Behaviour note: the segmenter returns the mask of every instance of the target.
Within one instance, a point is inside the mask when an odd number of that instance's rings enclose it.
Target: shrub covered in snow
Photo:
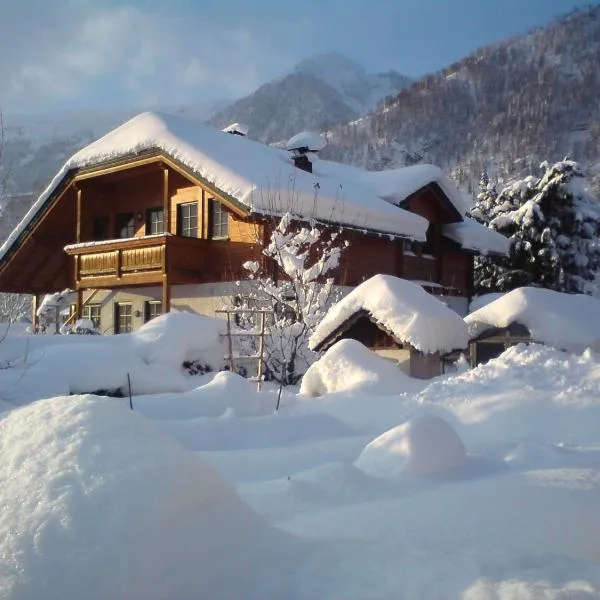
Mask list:
[[[464,445],[458,434],[448,422],[437,416],[429,415],[414,418],[384,433],[367,445],[355,463],[358,468],[372,475],[385,478],[394,478],[404,474],[426,476],[452,471],[462,466],[466,457]]]
[[[321,396],[328,393],[349,392],[364,390],[374,394],[391,395],[410,391],[416,386],[420,385],[400,370],[396,363],[381,357],[371,351],[358,341],[350,339],[345,339],[334,344],[320,359],[310,366],[302,379],[300,393],[309,396]]]

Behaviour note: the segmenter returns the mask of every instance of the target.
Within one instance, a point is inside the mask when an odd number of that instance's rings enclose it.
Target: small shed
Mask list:
[[[540,343],[571,352],[580,352],[589,347],[600,352],[600,300],[587,295],[562,293],[547,289],[530,287],[521,287],[503,295],[475,311],[465,318],[469,334],[469,349],[471,364],[475,366],[498,356],[509,347],[519,343]]]
[[[460,316],[416,283],[389,275],[376,275],[359,285],[330,309],[310,338],[309,347],[316,351],[325,351],[340,339],[355,339],[378,354],[397,362],[404,372],[415,378],[429,378],[443,373],[444,358],[454,351],[466,349],[468,342],[467,326]]]

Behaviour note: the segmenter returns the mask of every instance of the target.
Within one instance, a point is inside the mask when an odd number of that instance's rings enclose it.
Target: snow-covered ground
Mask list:
[[[577,356],[538,345],[514,347],[485,366],[429,381],[390,378],[386,390],[385,371],[376,366],[377,389],[364,364],[364,381],[341,387],[345,373],[326,369],[319,371],[324,395],[313,397],[285,389],[276,413],[277,389],[268,385],[259,394],[251,383],[232,373],[175,376],[175,361],[192,355],[195,336],[171,333],[170,317],[136,336],[39,336],[35,339],[9,336],[0,346],[4,360],[15,365],[0,372],[3,379],[22,377],[5,397],[6,383],[0,384],[0,453],[0,598],[23,599],[117,598],[138,599],[394,599],[600,599],[600,357],[589,351]],[[95,386],[109,380],[135,360],[140,373],[169,368],[170,377],[147,379],[146,392],[154,385],[164,393],[133,396],[133,412],[128,399],[55,393],[56,371],[64,371],[66,380],[85,382],[84,361],[90,346],[97,348]],[[14,358],[27,349],[39,357],[28,366]],[[20,386],[36,368],[45,370],[29,388]],[[180,389],[165,390],[176,378]],[[58,396],[32,402],[35,396]]]

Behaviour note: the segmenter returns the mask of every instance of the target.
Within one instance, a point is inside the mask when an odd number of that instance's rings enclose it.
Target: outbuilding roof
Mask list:
[[[359,285],[329,310],[309,340],[310,349],[318,349],[327,341],[341,333],[345,326],[357,314],[366,313],[371,320],[391,335],[398,343],[409,344],[416,349],[425,353],[446,352],[467,347],[468,341],[467,328],[462,318],[442,302],[414,282],[389,275],[379,275],[372,277]]]

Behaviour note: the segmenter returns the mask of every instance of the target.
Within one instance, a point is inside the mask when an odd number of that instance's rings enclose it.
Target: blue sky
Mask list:
[[[218,98],[235,98],[251,92],[262,83],[282,75],[304,58],[321,52],[336,51],[362,63],[369,71],[394,70],[414,77],[440,69],[478,48],[544,25],[557,16],[582,3],[569,0],[302,0],[159,0],[0,0],[0,107],[6,113],[93,108],[138,107],[208,102]]]

